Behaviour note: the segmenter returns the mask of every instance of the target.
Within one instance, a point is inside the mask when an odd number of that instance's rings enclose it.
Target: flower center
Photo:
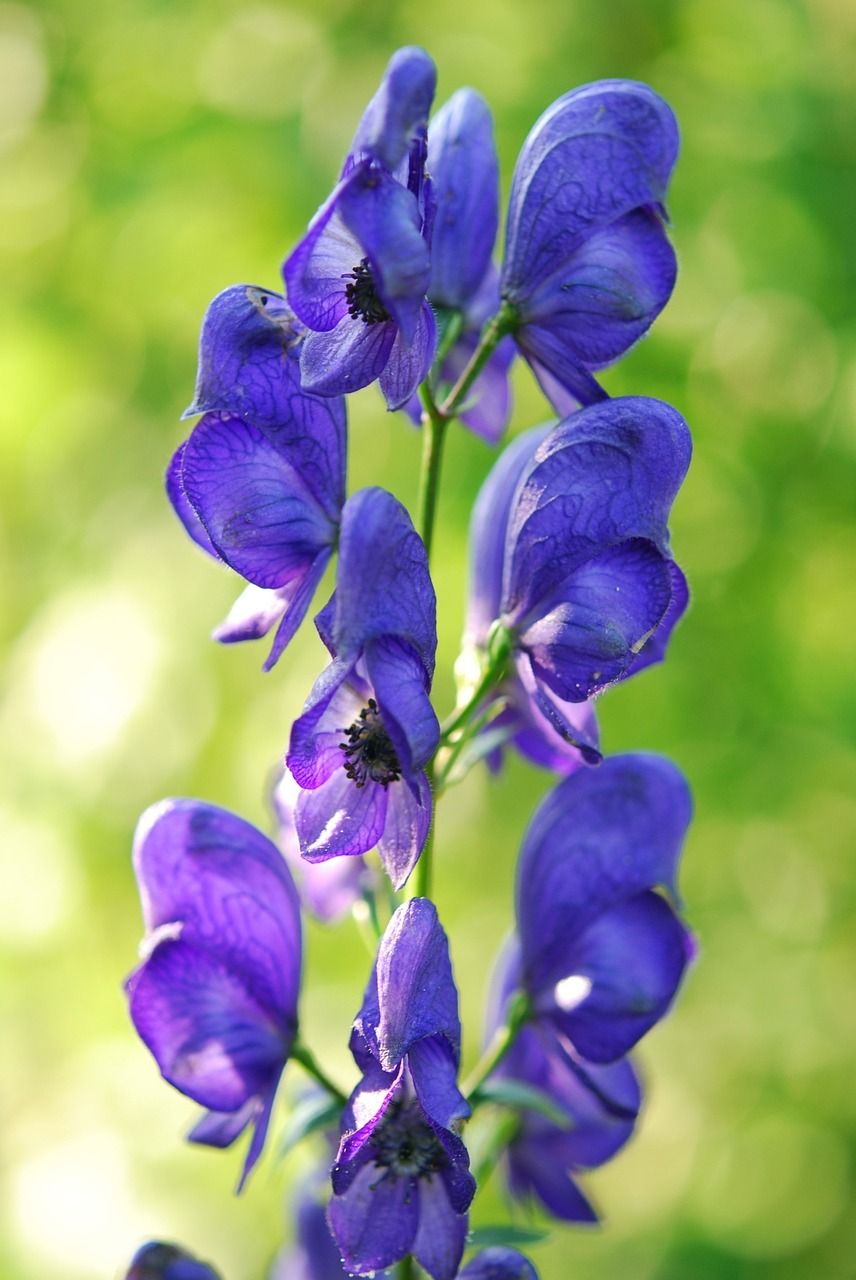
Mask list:
[[[428,1176],[442,1169],[449,1161],[440,1142],[431,1128],[422,1117],[421,1108],[417,1102],[398,1101],[392,1105],[373,1136],[374,1158],[378,1165],[389,1170],[392,1174],[415,1177]]]
[[[390,315],[377,293],[373,274],[367,258],[363,258],[360,263],[341,278],[348,281],[345,290],[349,313],[355,319],[362,319],[365,324],[370,325],[390,320]]]
[[[348,740],[339,744],[345,756],[344,768],[347,776],[354,781],[357,788],[363,788],[369,781],[378,783],[385,788],[392,782],[400,780],[401,768],[395,749],[384,726],[376,700],[370,698],[366,707],[361,710],[358,717],[344,732]]]

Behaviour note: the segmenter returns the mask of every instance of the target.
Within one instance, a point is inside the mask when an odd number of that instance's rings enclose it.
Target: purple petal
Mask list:
[[[614,546],[577,568],[555,591],[561,601],[519,634],[518,644],[531,658],[534,674],[560,698],[573,702],[583,701],[623,675],[643,645],[662,622],[670,605],[672,589],[670,564],[651,543],[638,539]]]
[[[343,222],[340,209],[341,194],[350,178],[339,183],[325,203],[314,216],[304,237],[283,265],[283,273],[288,299],[298,317],[311,331],[324,332],[334,329],[347,314],[346,279],[363,256],[355,237]]]
[[[492,623],[501,615],[502,581],[507,531],[517,488],[536,451],[550,432],[549,425],[527,431],[510,442],[494,464],[479,492],[473,509],[470,526],[470,593],[467,620],[467,636],[474,644],[485,644]]]
[[[361,319],[346,316],[333,331],[310,334],[303,343],[301,357],[301,372],[304,389],[322,395],[335,396],[349,394],[375,381],[387,366],[397,337],[396,327],[391,321],[370,325],[365,324]]]
[[[469,1261],[459,1274],[460,1280],[538,1280],[538,1275],[531,1263],[521,1254],[513,1249],[502,1246],[497,1246],[483,1250]]]
[[[509,707],[492,725],[506,725],[513,734],[513,745],[528,759],[538,766],[563,774],[572,773],[584,763],[596,763],[600,760],[598,724],[592,702],[573,703],[552,697],[539,687],[527,656],[519,653],[515,659],[515,676],[507,680],[500,691],[509,699]]]
[[[567,975],[557,981],[552,1000],[544,990],[538,1008],[560,1026],[580,1054],[596,1063],[613,1062],[624,1055],[669,1009],[691,955],[690,938],[664,899],[650,890],[620,904],[596,917],[566,951]],[[566,1012],[561,994],[569,976],[575,985],[581,977],[590,987],[588,994]]]
[[[585,369],[563,341],[562,336],[547,325],[528,324],[517,330],[516,339],[522,353],[530,365],[543,392],[558,414],[563,417],[571,416],[580,407],[587,407],[608,399],[607,394],[591,373]]]
[[[124,1280],[220,1280],[218,1274],[208,1265],[198,1261],[184,1250],[176,1246],[159,1242],[150,1242],[141,1247],[135,1254]]]
[[[310,862],[322,862],[337,856],[362,854],[373,848],[383,833],[388,804],[388,792],[381,784],[370,782],[360,788],[340,767],[317,789],[302,791],[296,804],[295,819],[302,856]]]
[[[410,778],[423,768],[436,749],[439,741],[439,724],[428,694],[428,684],[422,663],[410,645],[393,638],[384,637],[370,642],[365,648],[365,668],[381,711],[385,728],[392,740],[405,777]]]
[[[503,607],[508,618],[516,621],[535,610],[582,563],[606,547],[631,538],[646,538],[668,555],[667,521],[670,509],[690,462],[691,444],[688,428],[679,414],[665,403],[642,397],[627,397],[594,405],[571,416],[550,433],[535,454],[516,495],[509,523]]]
[[[373,1158],[374,1149],[372,1140],[376,1131],[391,1107],[404,1097],[406,1089],[406,1071],[404,1062],[392,1073],[383,1071],[374,1059],[369,1057],[364,1075],[350,1096],[342,1116],[342,1136],[332,1172],[333,1191],[339,1195],[350,1186],[360,1169]]]
[[[394,1264],[411,1251],[416,1234],[420,1208],[420,1189],[405,1178],[384,1176],[378,1166],[370,1165],[362,1169],[348,1190],[342,1196],[334,1196],[329,1209],[329,1221],[341,1253],[345,1270],[360,1276]]]
[[[634,675],[648,666],[662,661],[674,627],[683,616],[689,602],[689,592],[686,580],[681,570],[673,561],[669,563],[672,591],[670,603],[665,616],[658,627],[633,660],[626,674]]]
[[[293,314],[282,297],[261,287],[241,284],[229,287],[216,296],[207,309],[201,329],[195,398],[183,417],[215,411],[227,412],[243,417],[260,428],[273,427],[289,417],[291,398],[300,395],[298,352],[300,329]]]
[[[471,1115],[471,1107],[457,1086],[457,1061],[452,1048],[445,1036],[431,1035],[412,1044],[407,1056],[415,1093],[426,1116],[435,1125],[449,1131]],[[461,1148],[463,1155],[457,1162],[468,1169],[468,1161],[465,1148]]]
[[[168,498],[176,514],[190,537],[205,551],[217,560],[221,559],[197,513],[190,502],[184,488],[182,473],[184,455],[187,442],[183,442],[178,448],[171,459],[165,478],[165,485]]]
[[[560,1164],[544,1161],[542,1152],[533,1160],[528,1149],[509,1151],[509,1186],[514,1198],[524,1201],[535,1199],[539,1200],[548,1213],[562,1221],[592,1223],[597,1222],[598,1216],[590,1203]]]
[[[437,332],[434,314],[428,301],[422,303],[413,335],[409,342],[405,342],[402,330],[397,333],[388,361],[380,376],[380,386],[390,411],[404,407],[427,376],[432,364],[437,346]]]
[[[379,946],[373,977],[370,981],[366,1000],[355,1024],[369,1043],[377,1047],[376,1056],[385,1070],[393,1070],[419,1039],[440,1034],[449,1042],[456,1063],[460,1053],[460,1026],[457,995],[451,968],[447,937],[439,921],[434,904],[427,899],[415,898],[400,906],[391,918]]]
[[[286,610],[275,635],[271,650],[263,666],[264,671],[271,670],[296,633],[305,616],[319,583],[323,577],[332,553],[330,548],[324,548],[318,554],[303,576],[279,590],[286,599]],[[215,631],[214,638],[222,640],[222,635]]]
[[[301,787],[310,789],[321,786],[335,771],[343,770],[344,758],[341,746],[344,732],[358,714],[364,703],[349,682],[354,666],[353,661],[335,660],[316,679],[302,713],[292,726],[287,765]]]
[[[517,914],[527,985],[538,994],[571,972],[567,959],[576,939],[596,916],[652,887],[662,885],[674,894],[678,859],[691,814],[691,797],[683,776],[670,761],[650,754],[609,757],[596,769],[580,770],[557,785],[537,810],[524,840],[517,872]]]
[[[397,50],[389,61],[380,86],[364,112],[350,149],[349,161],[369,157],[381,163],[390,171],[395,170],[405,156],[415,134],[426,126],[436,86],[436,69],[432,60],[422,48],[406,46]]]
[[[299,578],[279,589],[268,589],[249,584],[235,601],[227,616],[211,635],[221,643],[232,643],[264,637],[288,609],[290,597],[302,582]]]
[[[403,781],[390,785],[383,833],[378,842],[378,853],[395,890],[401,889],[407,881],[424,847],[430,827],[433,803],[431,789],[423,772],[415,777],[412,787]]]
[[[276,442],[238,417],[211,413],[202,418],[185,446],[182,474],[185,491],[222,558],[251,582],[265,588],[279,588],[307,571],[320,551],[332,544],[336,528],[324,511],[320,509],[293,463],[283,441]]]
[[[128,982],[130,1013],[138,1034],[154,1056],[163,1077],[190,1098],[215,1111],[238,1110],[250,1098],[268,1091],[280,1072],[289,1053],[295,1027],[288,1029],[274,1022],[268,1010],[256,1000],[246,981],[230,969],[226,961],[208,948],[165,937]]]
[[[424,546],[404,506],[380,487],[358,490],[345,504],[342,517],[332,638],[339,656],[355,655],[371,641],[390,635],[411,645],[419,655],[429,680],[433,674],[436,645],[436,599],[428,568]]]
[[[133,859],[148,933],[179,922],[182,942],[207,945],[249,984],[257,998],[289,1024],[294,1018],[300,981],[301,939],[299,904],[295,887],[279,851],[261,832],[232,813],[201,801],[179,799],[161,802],[142,814],[135,836]]]
[[[638,209],[608,226],[592,232],[563,263],[560,272],[550,276],[526,302],[524,330],[532,323],[559,344],[566,360],[586,369],[604,367],[624,353],[645,333],[671,296],[677,273],[675,253],[656,214],[647,209]],[[555,356],[551,357],[542,343],[541,358],[560,376]],[[521,333],[521,342],[538,352],[537,340]]]
[[[408,345],[413,342],[422,306],[430,281],[430,256],[421,232],[421,222],[417,202],[413,194],[384,171],[358,166],[340,188],[339,207],[343,222],[359,244],[362,256],[367,259],[379,298],[396,323]]]
[[[432,177],[437,205],[431,243],[432,271],[430,293],[432,301],[446,307],[463,310],[477,291],[488,268],[498,226],[498,165],[489,107],[482,97],[471,88],[457,91],[431,121],[428,142],[428,167]]]
[[[468,1230],[468,1220],[466,1214],[457,1214],[449,1203],[442,1178],[435,1176],[420,1181],[419,1190],[420,1207],[418,1228],[413,1246],[413,1253],[419,1263],[433,1280],[454,1280],[463,1254]]]
[[[546,277],[556,271],[587,235],[638,207],[662,203],[677,154],[678,134],[675,118],[667,104],[647,86],[629,81],[600,81],[569,92],[552,104],[536,123],[523,146],[514,173],[510,194],[502,293],[516,301],[527,298]]]
[[[263,1105],[259,1097],[253,1096],[237,1111],[217,1111],[207,1110],[188,1133],[187,1140],[193,1143],[223,1149],[231,1145],[244,1130],[263,1109]]]

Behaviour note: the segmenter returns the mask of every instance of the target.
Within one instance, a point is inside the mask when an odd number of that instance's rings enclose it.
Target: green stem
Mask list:
[[[442,769],[436,778],[435,791],[435,796],[439,796],[445,789],[453,769],[463,751],[469,743],[473,741],[487,724],[502,712],[508,701],[504,698],[499,698],[490,704],[485,710],[468,728],[467,732],[463,734],[452,744],[448,748],[449,753],[444,761]]]
[[[415,870],[415,896],[430,898],[432,885],[432,866],[436,813],[436,798],[433,794],[434,788],[434,763],[432,759],[426,768],[428,783],[432,791],[432,814],[427,838]]]
[[[514,308],[508,302],[503,302],[499,310],[486,326],[477,347],[470,360],[440,406],[436,409],[439,416],[447,420],[457,415],[468,393],[501,339],[515,328],[516,316]]]
[[[423,446],[418,499],[418,526],[429,560],[431,551],[441,468],[443,446],[449,420],[439,413],[429,389],[424,383],[420,390],[420,398],[424,407],[423,422]]]
[[[496,624],[497,630],[488,643],[488,656],[487,665],[473,692],[464,704],[453,712],[441,726],[441,742],[446,745],[452,737],[467,721],[493,687],[504,678],[511,650],[511,635]]]
[[[302,1041],[296,1041],[292,1047],[290,1055],[291,1059],[299,1063],[309,1075],[322,1085],[341,1106],[346,1105],[347,1097],[326,1074],[320,1066],[309,1048]]]
[[[506,1023],[497,1029],[487,1048],[473,1070],[462,1084],[462,1092],[472,1101],[481,1086],[493,1072],[511,1047],[517,1035],[529,1017],[531,1010],[528,996],[522,991],[516,991],[509,1000]]]

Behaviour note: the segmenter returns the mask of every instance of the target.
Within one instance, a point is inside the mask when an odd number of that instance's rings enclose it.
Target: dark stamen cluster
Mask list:
[[[366,707],[361,710],[358,717],[344,732],[348,740],[339,744],[345,756],[344,768],[347,776],[354,781],[357,788],[363,788],[369,780],[385,787],[401,779],[401,767],[394,747],[384,726],[376,700],[370,698]]]
[[[419,1104],[414,1101],[398,1101],[392,1105],[373,1136],[374,1159],[376,1164],[389,1170],[391,1174],[414,1177],[428,1176],[440,1170],[448,1164],[448,1157],[434,1132],[424,1119]]]
[[[363,258],[360,263],[342,278],[348,281],[345,290],[349,313],[355,319],[362,319],[367,326],[391,319],[389,313],[377,293],[373,274],[367,258]]]

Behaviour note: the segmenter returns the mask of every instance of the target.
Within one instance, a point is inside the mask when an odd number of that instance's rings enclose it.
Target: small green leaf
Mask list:
[[[475,1105],[484,1102],[490,1102],[520,1110],[531,1110],[543,1115],[562,1129],[569,1129],[572,1122],[566,1113],[562,1111],[548,1094],[530,1085],[510,1078],[489,1079],[480,1085],[472,1100]]]
[[[521,1227],[510,1225],[492,1225],[473,1229],[468,1243],[475,1248],[486,1248],[498,1246],[512,1247],[529,1245],[538,1243],[548,1238],[549,1232],[545,1229]]]
[[[324,1092],[320,1090],[306,1095],[299,1100],[288,1115],[284,1128],[279,1148],[279,1153],[282,1158],[304,1139],[319,1130],[335,1124],[338,1120],[341,1109],[337,1101]]]

